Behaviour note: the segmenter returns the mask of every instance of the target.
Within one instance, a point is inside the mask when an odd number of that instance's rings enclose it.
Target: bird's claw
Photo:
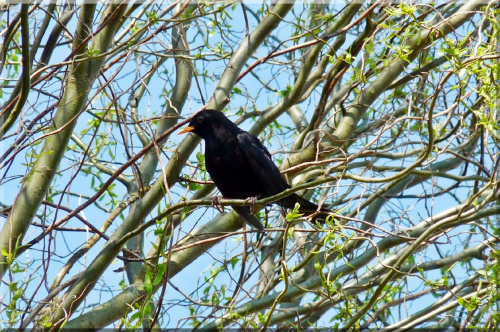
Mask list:
[[[225,206],[221,205],[221,201],[222,197],[220,196],[215,196],[212,200],[212,204],[219,212],[224,213],[224,207]]]
[[[258,195],[256,196],[247,198],[245,201],[245,202],[249,201],[251,203],[250,208],[251,213],[254,214],[255,214],[256,206],[256,202],[260,197],[260,195]]]

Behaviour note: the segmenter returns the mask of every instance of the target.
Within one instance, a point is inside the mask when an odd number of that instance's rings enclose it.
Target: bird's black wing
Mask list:
[[[246,158],[253,171],[262,184],[266,191],[265,196],[272,196],[280,193],[290,187],[285,180],[278,168],[274,163],[269,152],[257,137],[247,132],[242,132],[237,135],[239,146]],[[285,208],[294,209],[295,203],[299,203],[301,207],[299,212],[308,214],[316,212],[319,209],[319,213],[313,220],[315,221],[324,222],[330,211],[322,208],[320,210],[316,204],[312,203],[296,194],[293,194],[276,201],[281,207]]]
[[[239,146],[252,170],[261,183],[265,190],[264,196],[273,196],[283,191],[289,187],[278,168],[274,163],[269,152],[257,137],[250,133],[246,132],[240,132],[237,136]]]

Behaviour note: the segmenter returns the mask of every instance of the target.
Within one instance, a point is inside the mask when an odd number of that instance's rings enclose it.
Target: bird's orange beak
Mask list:
[[[189,132],[193,131],[196,128],[193,126],[189,126],[184,128],[180,131],[179,131],[178,135]]]

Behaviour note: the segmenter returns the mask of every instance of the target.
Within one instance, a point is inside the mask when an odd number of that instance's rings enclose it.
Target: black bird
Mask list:
[[[197,113],[192,119],[188,126],[181,130],[179,134],[193,132],[205,140],[205,161],[207,170],[218,189],[225,198],[244,199],[256,197],[263,198],[278,194],[290,187],[272,160],[270,153],[258,138],[252,134],[241,129],[226,117],[222,112],[213,110],[204,110]],[[296,194],[292,194],[275,202],[284,208],[294,208],[295,203],[300,203],[300,213],[313,213],[319,210],[320,212],[314,219],[321,222],[326,218],[328,210],[320,209],[314,204]],[[233,206],[234,210],[250,225],[262,232],[265,228],[258,219],[253,215],[249,206]]]

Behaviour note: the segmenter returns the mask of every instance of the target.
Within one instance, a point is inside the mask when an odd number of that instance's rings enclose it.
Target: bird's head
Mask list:
[[[231,129],[229,128],[236,127],[234,123],[229,120],[222,112],[214,110],[203,110],[194,115],[188,126],[183,128],[178,134],[184,134],[182,133],[192,132],[204,139],[208,138],[211,135],[220,128]]]

